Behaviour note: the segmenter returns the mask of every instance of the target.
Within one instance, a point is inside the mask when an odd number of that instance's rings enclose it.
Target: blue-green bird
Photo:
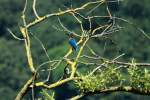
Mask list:
[[[69,41],[68,41],[73,50],[77,51],[77,47],[78,48],[76,40],[75,41],[74,36],[71,32],[69,35]]]

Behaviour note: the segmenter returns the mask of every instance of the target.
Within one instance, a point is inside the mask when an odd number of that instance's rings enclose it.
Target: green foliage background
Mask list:
[[[18,41],[13,39],[12,37],[6,30],[8,27],[13,30],[13,31],[17,36],[22,37],[18,30],[18,25],[21,25],[20,18],[23,7],[25,0],[0,0],[0,96],[1,100],[13,100],[16,95],[25,82],[30,77],[31,73],[29,73],[27,61],[25,53],[25,48],[22,41]],[[117,21],[120,26],[125,27],[123,30],[112,35],[107,38],[102,39],[98,39],[91,41],[93,47],[99,54],[108,58],[113,58],[118,55],[122,53],[127,54],[120,60],[129,61],[134,57],[137,61],[144,62],[150,62],[150,40],[145,37],[144,35],[137,31],[134,27],[123,22]],[[53,26],[59,27],[57,18],[51,18],[43,22],[38,25],[33,27],[30,31],[42,41],[46,48],[51,59],[55,58],[59,58],[64,55],[64,53],[68,50],[68,46],[67,42],[68,38],[64,34],[64,32],[56,30]],[[150,22],[149,17],[150,19],[150,0],[125,0],[118,5],[117,3],[111,4],[109,6],[114,15],[124,18],[134,23],[138,26],[142,28],[150,36],[150,27],[149,29]],[[90,0],[37,0],[37,8],[39,15],[43,16],[42,15],[59,11],[59,8],[64,9],[72,4],[73,7],[77,7]],[[96,99],[105,100],[149,100],[150,96],[135,95],[131,93],[116,92],[109,94],[103,94],[87,97],[83,99],[92,100]],[[36,66],[37,66],[43,62],[48,60],[45,55],[42,49],[37,40],[35,40],[32,35],[32,46],[34,62]],[[65,85],[57,88],[53,91],[56,91],[56,99],[60,100],[60,98],[64,97],[64,99],[72,95],[74,95],[79,91],[75,91],[74,87],[69,85],[70,84],[65,84]],[[79,32],[78,24],[73,22],[73,19],[67,15],[60,17],[60,18],[65,26],[74,31]],[[60,67],[56,70],[57,74],[52,73],[51,80],[55,81],[61,77],[63,68]],[[27,16],[28,14],[28,21],[32,21],[34,17],[33,13],[31,9],[32,1],[28,0],[29,2]],[[91,14],[91,15],[95,13],[100,14],[105,13],[98,8],[96,11]],[[42,71],[41,73],[42,77],[46,77]],[[39,90],[41,89],[37,89],[37,93],[40,94]],[[25,98],[29,100],[30,95]],[[96,20],[94,25],[97,25]],[[80,70],[84,71],[86,68]],[[86,28],[86,22],[85,25]]]

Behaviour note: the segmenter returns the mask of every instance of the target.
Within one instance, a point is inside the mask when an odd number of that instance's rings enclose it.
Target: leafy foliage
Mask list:
[[[124,86],[130,86],[134,88],[138,88],[142,90],[149,91],[150,89],[150,80],[149,78],[150,74],[149,70],[146,69],[148,68],[140,68],[136,66],[136,63],[133,63],[133,65],[128,67],[127,66],[121,67],[117,67],[115,68],[111,66],[113,65],[109,65],[105,68],[99,71],[94,74],[90,75],[88,74],[87,76],[83,75],[83,77],[81,74],[82,79],[78,81],[75,82],[76,86],[81,90],[81,92],[85,93],[97,91],[106,89],[110,87],[117,86],[123,87]],[[127,72],[122,72],[122,70],[127,70]]]

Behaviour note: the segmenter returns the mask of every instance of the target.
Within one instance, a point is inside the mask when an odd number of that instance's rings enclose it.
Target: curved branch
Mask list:
[[[38,19],[40,18],[37,12],[35,7],[36,5],[36,0],[33,0],[33,3],[32,8],[35,15]]]
[[[27,95],[25,94],[31,89],[29,88],[32,83],[34,78],[32,76],[32,78],[28,80],[26,84],[25,84],[21,90],[17,95],[15,99],[16,100],[23,100],[21,99],[25,96],[23,95]]]
[[[136,88],[129,86],[113,86],[115,87],[111,87],[104,89],[96,90],[92,92],[91,91],[89,92],[83,93],[74,97],[70,98],[70,100],[77,100],[83,97],[96,94],[104,93],[119,92],[120,91],[125,92],[129,92],[142,95],[150,95],[150,90],[147,90]]]
[[[108,63],[109,64],[114,64],[112,63],[116,64],[129,66],[133,65],[133,63],[124,62],[111,60],[103,57],[97,56],[99,57],[95,57],[84,55],[83,55],[79,57],[84,57],[90,59],[98,60],[102,60]],[[150,67],[150,63],[134,63],[134,65],[138,66],[138,67],[142,66],[146,67]]]
[[[82,79],[79,77],[70,77],[72,78],[68,78],[58,81],[55,83],[48,85],[43,82],[41,82],[35,83],[35,86],[38,87],[43,87],[49,89],[59,86],[73,80]],[[32,87],[31,85],[30,87]]]
[[[36,24],[41,22],[50,17],[54,16],[58,16],[63,15],[67,13],[73,12],[77,12],[81,10],[83,10],[88,6],[92,4],[104,3],[106,1],[104,0],[100,0],[93,2],[89,2],[85,4],[78,8],[73,9],[69,9],[59,12],[45,15],[45,16],[39,18],[34,20],[34,21],[28,24],[27,27],[28,28]]]

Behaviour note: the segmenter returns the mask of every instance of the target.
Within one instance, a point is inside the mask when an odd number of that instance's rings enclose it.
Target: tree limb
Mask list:
[[[20,91],[17,95],[15,99],[16,100],[22,100],[22,99],[30,89],[30,85],[32,84],[34,78],[32,78],[34,77],[30,78]]]
[[[150,95],[150,90],[147,90],[136,88],[129,86],[115,86],[111,87],[104,89],[97,90],[84,93],[82,93],[79,95],[73,97],[68,100],[77,100],[83,97],[92,95],[97,94],[106,93],[119,92],[120,91],[125,92],[129,92],[142,95]]]

